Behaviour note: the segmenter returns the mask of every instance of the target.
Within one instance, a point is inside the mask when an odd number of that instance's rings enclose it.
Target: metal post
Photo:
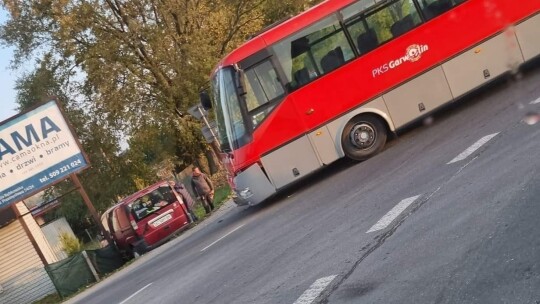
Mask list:
[[[82,254],[93,275],[96,281],[97,282],[101,281],[100,280],[99,276],[94,266],[91,262],[88,256],[86,251],[82,251]]]
[[[108,233],[104,228],[102,225],[101,220],[99,216],[88,195],[82,185],[77,175],[78,174],[70,174],[70,179],[74,182],[75,186],[79,191],[82,197],[94,220],[98,226],[103,235],[107,241],[109,245],[113,245],[113,242]]]
[[[209,123],[203,111],[200,106],[197,106],[197,109],[201,115],[202,118],[205,125],[209,130],[212,137],[212,142],[211,146],[218,161],[218,165],[221,170],[222,167],[220,153],[222,152],[220,148],[218,139],[212,128]]]
[[[212,136],[213,140],[213,141],[218,142],[217,136],[215,134],[202,110],[200,106],[197,106],[197,109],[201,115],[202,118],[204,123],[209,130]]]
[[[94,240],[89,231],[87,230],[89,229],[85,229],[85,231],[87,234],[91,242],[94,242]]]
[[[12,209],[15,213],[26,234],[35,250],[45,267],[49,264],[45,257],[41,249],[37,243],[26,222],[16,206],[16,204],[12,204],[11,207]]]

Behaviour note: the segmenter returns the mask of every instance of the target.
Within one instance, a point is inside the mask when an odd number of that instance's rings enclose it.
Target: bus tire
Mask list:
[[[345,155],[349,158],[358,161],[363,161],[379,153],[383,149],[387,139],[387,129],[381,119],[373,115],[368,115],[364,114],[353,117],[346,125],[342,134],[342,145]]]

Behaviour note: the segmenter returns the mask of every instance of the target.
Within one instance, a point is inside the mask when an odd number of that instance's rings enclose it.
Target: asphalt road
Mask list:
[[[540,303],[540,123],[534,124],[534,113],[540,113],[540,67],[489,87],[451,106],[443,112],[414,126],[389,143],[386,150],[374,158],[359,164],[341,161],[319,172],[272,201],[250,208],[235,208],[211,224],[144,256],[131,266],[71,300],[78,303],[313,303]]]

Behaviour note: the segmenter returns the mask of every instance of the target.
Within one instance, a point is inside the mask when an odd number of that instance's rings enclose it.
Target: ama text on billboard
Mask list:
[[[35,109],[7,121],[0,125],[0,208],[22,200],[35,193],[87,167],[88,163],[76,139],[72,133],[55,100],[42,105]]]

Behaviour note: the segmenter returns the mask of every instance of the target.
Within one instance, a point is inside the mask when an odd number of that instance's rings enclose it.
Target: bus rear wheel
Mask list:
[[[346,125],[342,134],[342,145],[345,155],[349,158],[358,161],[363,161],[377,154],[383,149],[387,139],[387,131],[383,122],[375,116],[371,115],[360,115],[351,119]]]

